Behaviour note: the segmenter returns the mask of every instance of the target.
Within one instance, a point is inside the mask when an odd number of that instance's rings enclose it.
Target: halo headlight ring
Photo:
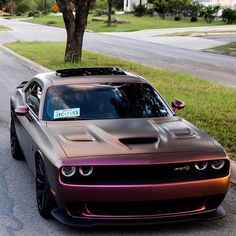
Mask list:
[[[201,162],[196,162],[195,165],[195,169],[199,171],[202,171],[206,169],[208,165],[208,162],[206,161],[199,161]]]
[[[61,168],[61,172],[64,177],[72,177],[76,172],[76,167],[72,166],[65,166]]]

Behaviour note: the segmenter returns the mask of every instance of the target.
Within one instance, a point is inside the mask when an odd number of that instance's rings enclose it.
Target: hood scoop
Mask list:
[[[87,133],[80,133],[82,134],[78,134],[66,135],[65,138],[70,141],[75,142],[93,142],[97,140],[89,134]]]
[[[120,138],[119,141],[124,144],[127,145],[134,145],[149,144],[153,144],[157,143],[158,139],[157,137],[133,137],[131,138]]]
[[[197,138],[198,136],[193,130],[187,127],[181,127],[179,128],[172,129],[170,128],[171,129],[166,129],[167,133],[168,131],[174,139],[188,139]]]

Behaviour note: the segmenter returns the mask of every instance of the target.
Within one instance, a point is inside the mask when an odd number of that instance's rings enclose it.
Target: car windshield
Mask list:
[[[171,112],[159,95],[149,84],[141,83],[125,83],[127,84],[81,85],[67,85],[50,87],[47,92],[45,101],[44,112],[44,120],[50,121],[55,120],[83,120],[106,119],[135,118],[158,117],[163,117],[172,116]]]

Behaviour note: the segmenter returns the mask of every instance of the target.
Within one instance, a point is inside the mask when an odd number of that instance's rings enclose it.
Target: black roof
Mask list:
[[[105,75],[127,75],[124,71],[119,68],[113,67],[97,67],[93,68],[77,68],[65,69],[57,70],[55,74],[61,77],[65,77],[80,76],[88,76]]]

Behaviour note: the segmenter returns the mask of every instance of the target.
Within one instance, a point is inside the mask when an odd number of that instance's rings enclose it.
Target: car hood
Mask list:
[[[50,131],[55,137],[64,150],[67,157],[94,156],[122,154],[161,153],[186,152],[197,152],[206,153],[215,152],[219,149],[222,149],[218,143],[202,131],[190,123],[178,117],[168,117],[170,118],[141,119],[131,119],[80,121],[53,121],[47,122],[47,126]]]

